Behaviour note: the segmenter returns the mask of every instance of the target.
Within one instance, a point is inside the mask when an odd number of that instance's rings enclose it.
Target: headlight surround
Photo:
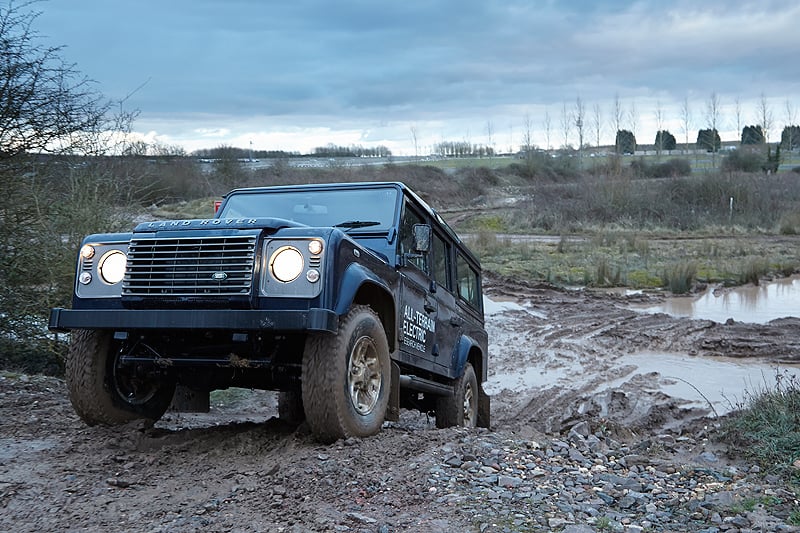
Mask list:
[[[277,280],[284,283],[292,282],[300,276],[304,268],[304,259],[302,253],[296,248],[292,246],[282,246],[273,253],[270,259],[269,265],[272,276]]]
[[[113,285],[119,283],[124,277],[126,265],[127,257],[125,253],[119,250],[111,250],[102,256],[98,264],[98,272],[102,280],[109,285]]]

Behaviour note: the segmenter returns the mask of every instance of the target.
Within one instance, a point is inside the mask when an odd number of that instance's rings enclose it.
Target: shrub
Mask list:
[[[675,294],[684,294],[689,292],[693,286],[697,275],[697,265],[692,262],[681,262],[673,265],[665,269],[662,278],[665,287]]]
[[[721,167],[723,171],[756,172],[760,171],[766,162],[764,155],[757,152],[746,150],[733,150],[723,159]]]
[[[30,374],[42,374],[60,377],[64,375],[63,355],[62,351],[66,350],[66,345],[50,343],[44,339],[38,339],[34,341],[28,339],[23,341],[0,338],[0,369]]]
[[[674,158],[662,163],[653,165],[651,172],[651,177],[660,178],[687,176],[691,175],[691,164],[687,159],[681,158]]]
[[[743,267],[739,274],[738,280],[741,284],[750,283],[754,285],[759,285],[761,278],[769,272],[769,264],[764,258],[756,258],[748,261]]]

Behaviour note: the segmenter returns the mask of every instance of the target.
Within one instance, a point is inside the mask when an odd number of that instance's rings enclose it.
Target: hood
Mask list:
[[[265,229],[276,231],[283,228],[302,227],[308,227],[303,224],[279,218],[215,218],[209,219],[175,220],[143,222],[135,226],[134,233],[165,231],[171,231],[213,229]]]

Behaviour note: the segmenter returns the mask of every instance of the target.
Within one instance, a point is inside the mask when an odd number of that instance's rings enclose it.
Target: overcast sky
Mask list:
[[[562,108],[574,109],[577,97],[585,103],[588,122],[597,103],[603,117],[602,142],[613,143],[612,108],[616,94],[627,113],[635,108],[637,141],[653,143],[656,110],[661,104],[667,129],[683,140],[679,106],[688,96],[695,129],[706,126],[706,106],[712,91],[718,94],[722,107],[722,140],[736,139],[735,99],[739,98],[742,125],[756,122],[756,104],[762,94],[768,99],[776,123],[770,137],[777,136],[791,111],[800,105],[800,3],[792,1],[680,0],[666,1],[412,0],[393,1],[263,0],[48,0],[35,6],[43,12],[34,25],[47,44],[66,45],[62,55],[95,81],[105,96],[141,113],[134,127],[150,140],[183,145],[187,150],[224,145],[307,152],[327,144],[387,145],[394,153],[413,155],[412,128],[417,132],[419,153],[427,153],[433,144],[446,140],[488,144],[489,136],[498,151],[522,144],[526,113],[536,145],[546,146],[545,114],[550,115],[550,145],[563,145]],[[570,143],[578,144],[574,126]]]

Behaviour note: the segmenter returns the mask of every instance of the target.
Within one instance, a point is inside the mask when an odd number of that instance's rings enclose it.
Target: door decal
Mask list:
[[[421,352],[426,352],[428,333],[435,333],[435,320],[420,311],[414,309],[409,305],[404,305],[403,312],[403,320],[401,329],[404,345]]]

